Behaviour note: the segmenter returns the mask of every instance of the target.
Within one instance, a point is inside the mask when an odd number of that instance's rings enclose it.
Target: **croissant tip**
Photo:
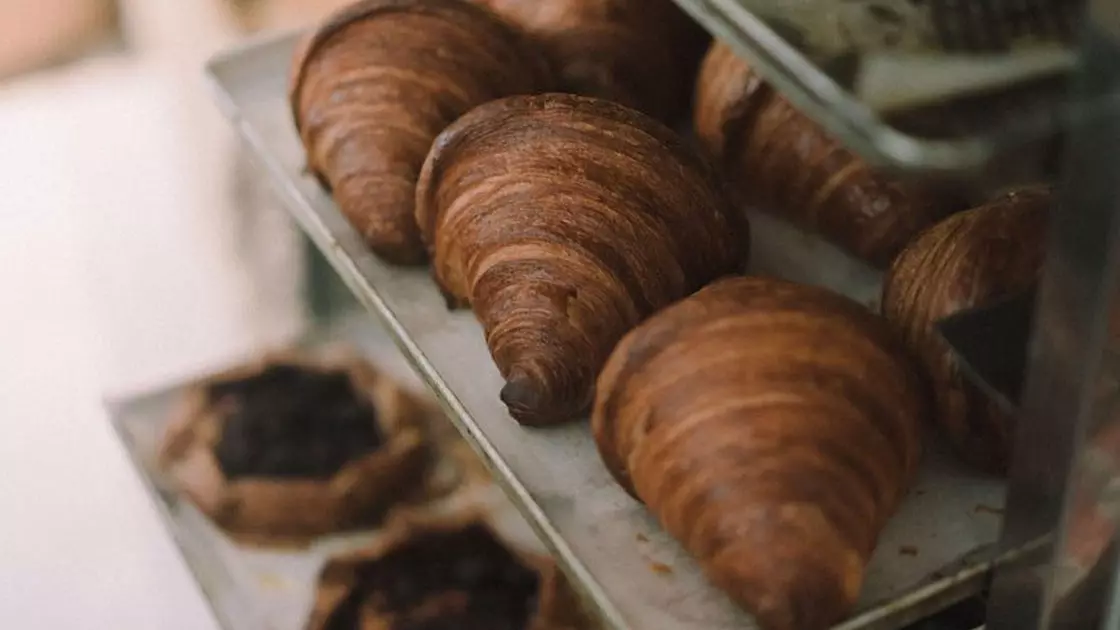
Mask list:
[[[535,409],[542,401],[542,397],[535,383],[529,378],[521,374],[510,375],[500,394],[501,400],[512,409]]]
[[[557,413],[547,394],[541,390],[540,384],[530,377],[521,373],[513,373],[507,380],[500,393],[500,399],[508,408],[511,416],[521,424],[528,426],[547,426],[556,424],[563,420],[563,416]]]

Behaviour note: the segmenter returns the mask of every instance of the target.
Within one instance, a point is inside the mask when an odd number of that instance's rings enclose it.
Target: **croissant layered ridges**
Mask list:
[[[565,91],[614,101],[667,122],[674,122],[685,114],[695,72],[710,37],[670,0],[472,0],[488,7],[538,40],[551,57]]]
[[[710,579],[753,613],[767,630],[820,630],[841,618],[854,603],[879,532],[904,495],[916,471],[920,453],[920,423],[926,412],[927,392],[904,351],[883,321],[845,298],[826,291],[768,278],[723,279],[657,314],[628,334],[616,347],[599,377],[592,421],[595,438],[606,465],[618,481],[656,514],[665,528],[699,560]]]
[[[363,0],[336,13],[299,46],[291,71],[290,98],[294,121],[307,151],[308,169],[330,188],[342,211],[379,255],[393,263],[412,264],[423,262],[426,254],[414,219],[415,182],[432,140],[443,128],[476,105],[511,94],[545,92],[553,85],[552,73],[542,53],[523,36],[488,11],[459,0]]]
[[[491,352],[507,384],[501,394],[516,419],[532,425],[569,419],[588,407],[596,374],[616,340],[647,315],[739,266],[746,237],[745,220],[729,206],[716,173],[675,134],[652,119],[615,103],[569,95],[553,95],[514,97],[479,107],[447,129],[434,144],[417,189],[417,220],[432,256],[434,277],[445,292],[461,303],[470,304],[483,325]]]
[[[1003,473],[1009,464],[1014,420],[964,377],[951,349],[934,328],[937,322],[956,313],[996,302],[1032,288],[1038,279],[1045,254],[1045,240],[1052,197],[1051,189],[1039,185],[1011,192],[977,208],[954,215],[926,231],[896,258],[883,284],[883,314],[896,326],[908,345],[921,360],[934,388],[935,418],[963,459],[982,470]]]
[[[786,99],[765,82],[725,44],[717,43],[712,47],[702,65],[694,106],[694,128],[703,145],[716,159],[736,188],[740,201],[778,215],[833,242],[860,259],[882,268],[922,230],[958,208],[955,200],[948,195],[876,172],[872,167],[849,151],[814,121],[797,111]]]

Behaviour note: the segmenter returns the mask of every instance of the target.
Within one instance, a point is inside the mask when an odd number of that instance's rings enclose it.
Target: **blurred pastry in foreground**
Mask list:
[[[166,434],[159,462],[177,487],[218,525],[240,541],[263,544],[303,544],[318,536],[379,525],[393,505],[424,492],[433,457],[423,427],[431,408],[360,359],[350,357],[322,358],[279,354],[210,379],[189,389]]]
[[[849,151],[812,120],[802,114],[723,43],[715,43],[705,59],[697,83],[694,110],[694,128],[704,147],[718,162],[742,203],[784,218],[831,241],[860,259],[882,269],[922,230],[959,207],[952,200],[920,187],[899,181],[879,173]]]
[[[503,96],[547,91],[552,85],[551,71],[538,47],[489,12],[462,0],[362,0],[338,11],[298,48],[291,70],[290,100],[293,117],[307,154],[307,167],[332,193],[341,210],[376,253],[391,263],[418,264],[425,258],[413,214],[416,178],[433,139],[443,128],[475,106]]]
[[[884,320],[837,293],[776,279],[740,277],[720,280],[646,320],[619,343],[599,377],[592,421],[593,433],[606,466],[623,487],[646,504],[664,526],[700,563],[709,579],[753,615],[765,630],[825,630],[849,613],[859,597],[864,574],[880,532],[910,487],[919,462],[921,426],[928,402],[923,380]]]
[[[933,385],[935,407],[933,416],[963,459],[985,471],[1004,473],[1009,465],[1013,438],[1014,420],[964,377],[956,357],[934,326],[941,320],[958,312],[992,304],[1036,286],[1045,254],[1045,241],[1052,195],[1047,187],[1034,187],[1007,194],[983,206],[952,216],[925,232],[896,258],[884,282],[882,305],[884,315],[897,327],[916,356],[920,358]]]
[[[470,512],[448,517],[405,515],[390,524],[385,536],[371,548],[333,560],[322,570],[317,597],[308,630],[372,630],[395,629],[452,630],[585,630],[592,628],[580,605],[551,559],[505,540],[484,515]]]

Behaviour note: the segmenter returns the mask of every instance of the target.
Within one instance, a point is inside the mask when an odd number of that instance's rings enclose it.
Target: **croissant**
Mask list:
[[[882,303],[884,315],[897,326],[916,356],[920,357],[933,384],[935,418],[962,457],[976,467],[992,472],[1005,472],[1009,462],[1014,420],[965,379],[949,347],[933,327],[938,321],[960,311],[989,304],[1030,288],[1038,281],[1044,256],[1048,213],[1052,198],[1049,188],[1037,187],[1010,193],[986,205],[952,216],[924,233],[899,255],[885,278]]]
[[[894,255],[922,230],[956,208],[951,201],[924,188],[895,181],[873,171],[870,166],[842,146],[812,120],[802,114],[756,74],[724,44],[715,43],[704,60],[697,83],[694,110],[694,126],[701,143],[722,167],[743,202],[777,214],[812,232],[818,233],[853,255],[880,268],[887,266]]]
[[[622,486],[642,501],[701,564],[710,580],[753,614],[765,630],[822,630],[843,617],[857,600],[865,567],[881,530],[907,489],[919,461],[920,431],[927,395],[920,377],[882,319],[844,297],[821,289],[763,277],[738,277],[718,281],[645,321],[619,343],[600,375],[592,419],[594,437],[605,464]]]
[[[459,0],[364,0],[337,12],[300,46],[293,64],[290,91],[291,111],[307,153],[308,169],[332,190],[338,205],[376,253],[392,263],[414,264],[423,262],[425,254],[414,219],[415,181],[432,140],[445,126],[476,105],[506,95],[547,91],[553,80],[542,52],[488,11]]]
[[[705,31],[680,10],[671,0],[472,0],[488,7],[522,28],[542,44],[560,73],[564,91],[612,100],[670,123],[685,115],[696,70],[710,39]]]
[[[719,276],[736,271],[744,255],[746,221],[729,206],[714,170],[673,132],[647,116],[611,102],[571,95],[554,94],[503,99],[477,108],[440,134],[425,164],[417,188],[417,220],[432,256],[435,280],[452,300],[471,305],[483,326],[490,351],[506,383],[500,395],[515,419],[531,426],[567,420],[589,407],[595,376],[616,341],[643,318]]]

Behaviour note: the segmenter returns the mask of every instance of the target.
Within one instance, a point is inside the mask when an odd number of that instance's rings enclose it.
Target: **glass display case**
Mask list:
[[[1110,158],[1120,147],[1120,105],[1113,96],[1120,81],[1120,9],[1105,1],[1084,4],[985,2],[989,22],[973,22],[967,43],[939,11],[954,3],[869,0],[831,9],[811,0],[777,3],[760,0],[676,0],[690,15],[731,46],[801,109],[857,154],[884,170],[990,193],[1018,183],[1060,176],[1060,201],[1053,215],[1044,274],[1036,289],[1012,302],[966,314],[943,329],[977,385],[1020,418],[1009,480],[969,472],[937,444],[930,447],[914,488],[879,540],[856,611],[835,630],[973,630],[984,623],[992,630],[1120,629],[1120,611],[1115,602],[1120,475],[1120,427],[1111,416],[1120,392],[1115,333],[1120,189]],[[286,87],[296,34],[256,40],[214,58],[207,68],[219,104],[301,228],[334,272],[316,266],[311,287],[335,273],[360,305],[379,321],[605,627],[621,629],[757,628],[756,622],[707,582],[699,566],[615,483],[600,463],[588,428],[580,423],[534,433],[513,425],[496,395],[502,384],[472,314],[450,312],[427,270],[393,268],[375,257],[318,182],[305,174],[303,149],[290,119]],[[877,306],[882,273],[780,220],[748,209],[755,243],[750,267],[837,290],[869,306]],[[1008,46],[1008,23],[1030,38],[1030,46]],[[327,311],[337,297],[321,292],[314,300]]]

